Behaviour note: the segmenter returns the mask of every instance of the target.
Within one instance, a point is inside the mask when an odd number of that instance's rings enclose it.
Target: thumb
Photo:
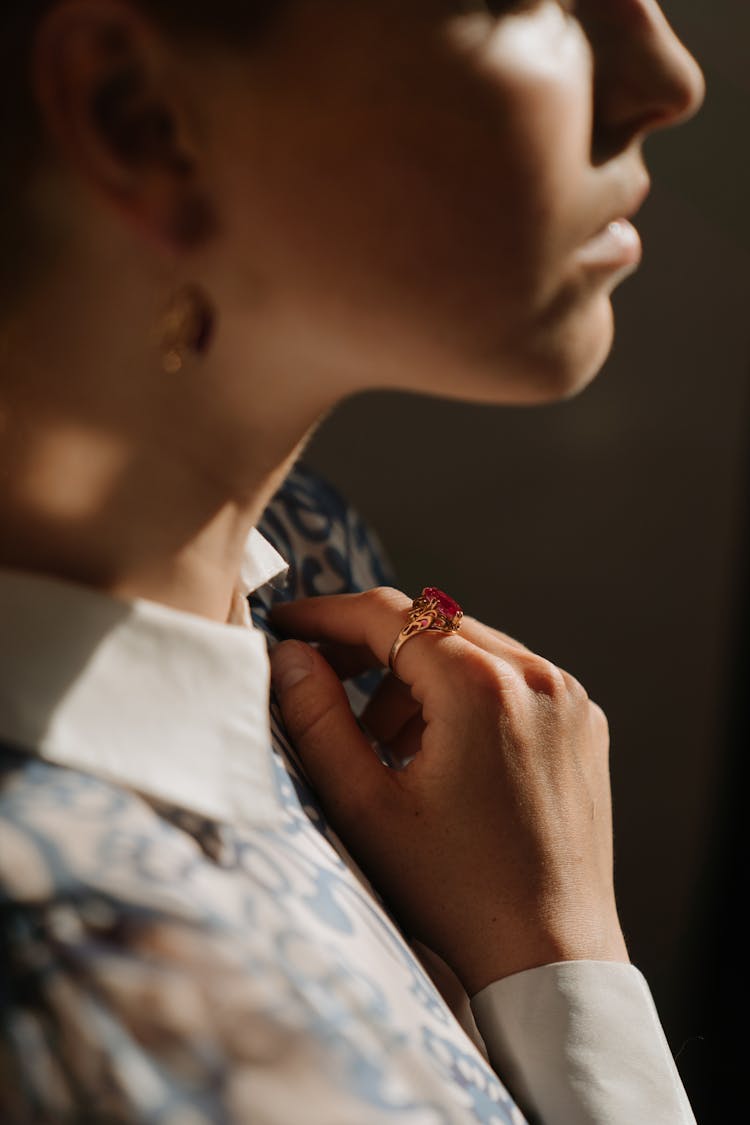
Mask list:
[[[355,824],[375,812],[383,793],[394,780],[380,761],[359,727],[341,681],[319,651],[299,641],[292,640],[276,644],[270,655],[272,679],[286,728],[299,754],[310,780],[334,826]]]

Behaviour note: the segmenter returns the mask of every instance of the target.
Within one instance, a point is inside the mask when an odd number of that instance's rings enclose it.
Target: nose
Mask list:
[[[593,47],[595,70],[595,107],[594,150],[599,159],[606,159],[651,132],[690,119],[700,108],[705,98],[705,80],[697,62],[678,38],[655,0],[584,0],[583,8],[593,13],[586,29]]]

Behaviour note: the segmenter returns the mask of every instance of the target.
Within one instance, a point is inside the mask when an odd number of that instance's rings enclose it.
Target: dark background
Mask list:
[[[345,406],[321,429],[306,458],[338,484],[375,526],[395,563],[402,587],[413,595],[425,584],[442,585],[472,613],[521,639],[580,678],[611,719],[619,902],[632,957],[647,975],[701,1125],[724,1122],[739,1102],[743,1062],[734,1026],[747,973],[742,908],[747,892],[744,765],[749,743],[744,694],[748,681],[747,608],[750,377],[750,3],[736,0],[667,0],[664,9],[704,67],[708,83],[707,105],[695,123],[649,141],[647,153],[655,188],[638,221],[647,247],[644,267],[617,295],[618,338],[613,356],[597,382],[574,402],[531,410],[478,408],[403,396],[365,396]]]

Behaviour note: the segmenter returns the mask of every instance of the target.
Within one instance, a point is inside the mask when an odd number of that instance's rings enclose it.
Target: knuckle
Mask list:
[[[536,693],[545,695],[553,699],[559,699],[567,693],[567,687],[565,675],[561,669],[542,657],[530,653],[522,662],[522,673],[527,686]]]
[[[401,591],[396,588],[388,586],[373,587],[362,594],[363,599],[376,610],[384,610],[391,611],[395,609],[401,610],[408,601],[407,596]]]
[[[297,740],[301,742],[315,742],[326,736],[329,728],[335,719],[337,711],[341,704],[339,700],[331,697],[315,694],[311,697],[299,698],[287,704],[286,718],[288,723],[293,729]]]
[[[471,696],[496,699],[506,694],[514,679],[513,668],[480,648],[472,647],[462,654],[461,664]]]
[[[609,735],[609,721],[603,709],[595,702],[589,700],[589,712],[592,723],[597,730],[608,739]]]
[[[589,698],[587,690],[581,682],[570,673],[563,671],[563,673],[568,691],[571,696],[575,701],[585,703]]]

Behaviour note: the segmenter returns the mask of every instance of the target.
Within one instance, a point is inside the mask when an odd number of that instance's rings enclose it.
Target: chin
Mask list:
[[[488,405],[540,405],[570,399],[581,393],[596,377],[610,354],[614,337],[614,315],[609,297],[600,293],[595,298],[567,309],[565,315],[549,313],[515,333],[513,339],[500,342],[490,334],[489,339],[474,328],[470,345],[464,339],[459,347],[431,355],[427,361],[408,364],[409,377],[397,380],[393,387],[443,398]]]
[[[529,334],[514,363],[506,369],[497,389],[499,394],[512,395],[505,400],[521,405],[532,405],[558,402],[574,398],[593,382],[609,356],[614,340],[614,315],[609,297],[600,294],[595,301],[567,316],[547,324],[537,331]],[[509,370],[515,370],[515,377],[508,379]]]

